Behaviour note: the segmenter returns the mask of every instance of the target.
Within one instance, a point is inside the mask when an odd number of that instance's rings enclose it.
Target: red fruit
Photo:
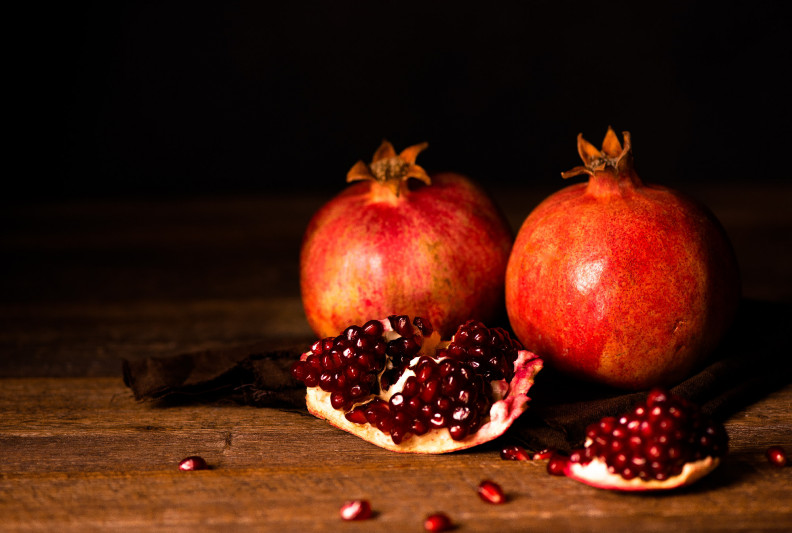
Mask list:
[[[435,513],[425,518],[424,523],[424,527],[425,531],[436,532],[446,531],[452,528],[452,523],[449,517],[444,513]]]
[[[420,453],[441,453],[468,448],[500,437],[528,405],[527,393],[543,363],[500,328],[488,328],[479,322],[471,320],[460,326],[451,340],[443,342],[425,319],[416,318],[411,325],[406,315],[393,315],[374,326],[371,321],[362,327],[352,326],[336,337],[329,337],[311,347],[323,351],[321,356],[311,351],[305,353],[292,367],[292,375],[307,385],[306,401],[309,412],[369,442],[394,451]],[[316,361],[339,351],[347,353],[337,361],[330,357],[326,368]],[[349,335],[368,340],[350,344]]]
[[[370,504],[367,500],[350,500],[343,504],[340,510],[340,515],[343,520],[363,520],[371,518],[373,516]]]
[[[506,305],[512,328],[526,347],[547,358],[554,367],[576,377],[634,390],[675,383],[690,374],[714,349],[734,317],[740,295],[740,283],[735,257],[727,236],[713,215],[704,207],[669,188],[643,184],[633,169],[629,132],[625,132],[623,149],[615,133],[609,128],[601,152],[579,136],[578,149],[585,165],[561,174],[564,178],[587,172],[588,182],[567,187],[545,199],[527,218],[519,231],[506,272]]]
[[[784,467],[787,463],[787,458],[786,451],[780,446],[770,446],[766,451],[766,456],[769,462],[775,466]]]
[[[493,504],[501,504],[506,502],[506,496],[502,488],[496,483],[489,480],[485,480],[480,483],[477,490],[478,494],[483,501]]]
[[[319,337],[335,335],[350,323],[362,323],[371,317],[387,316],[397,310],[409,315],[425,317],[445,336],[452,334],[457,325],[470,318],[491,322],[503,307],[504,274],[514,236],[507,221],[485,193],[465,177],[450,172],[430,177],[414,160],[427,144],[411,146],[397,155],[387,140],[378,149],[370,166],[360,161],[350,171],[346,180],[356,182],[321,208],[312,219],[304,237],[301,254],[301,287],[303,304],[309,324]]]
[[[645,404],[639,405],[631,412],[616,419],[608,417],[588,427],[585,448],[572,452],[564,469],[566,476],[599,488],[627,491],[663,490],[691,484],[716,468],[728,448],[728,437],[723,426],[703,415],[698,407],[661,390],[653,390],[648,396]]]

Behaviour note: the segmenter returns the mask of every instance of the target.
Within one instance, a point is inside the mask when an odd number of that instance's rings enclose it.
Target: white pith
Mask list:
[[[608,472],[608,466],[604,460],[598,457],[585,464],[568,461],[564,474],[569,477],[598,488],[613,490],[630,491],[640,491],[667,490],[691,484],[705,476],[718,466],[721,459],[709,456],[694,462],[686,463],[683,468],[681,473],[662,481],[654,479],[644,480],[638,477],[628,480],[615,473]]]
[[[503,434],[510,426],[525,410],[530,399],[526,394],[533,384],[535,375],[542,369],[542,359],[527,350],[520,350],[514,365],[515,371],[511,384],[503,380],[491,382],[493,403],[490,409],[488,420],[473,434],[459,441],[452,439],[447,428],[432,429],[423,435],[408,434],[401,443],[395,444],[390,435],[367,423],[359,424],[347,420],[344,411],[333,408],[330,402],[330,393],[318,387],[307,388],[306,401],[309,412],[337,427],[354,434],[371,443],[389,450],[405,453],[445,453],[469,448],[494,439]],[[435,349],[445,346],[448,342],[441,343],[437,332],[424,339],[420,354],[434,355]],[[387,402],[393,394],[402,390],[404,383],[410,375],[415,375],[414,371],[407,369],[395,384],[378,396]],[[390,322],[386,319],[381,321],[385,329],[384,335],[388,341],[400,336],[392,331]],[[367,395],[359,404],[367,403],[373,398]],[[420,355],[410,361],[411,365],[419,359]],[[305,359],[311,352],[307,352],[301,359]]]

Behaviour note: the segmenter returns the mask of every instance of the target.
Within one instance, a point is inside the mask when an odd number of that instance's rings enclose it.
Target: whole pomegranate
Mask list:
[[[600,151],[579,136],[577,148],[585,164],[561,175],[565,178],[583,173],[589,174],[589,182],[566,187],[547,198],[526,218],[518,234],[506,271],[506,306],[511,325],[518,338],[557,369],[577,377],[627,389],[636,390],[678,382],[704,361],[721,339],[735,314],[741,293],[735,256],[723,229],[707,209],[676,191],[660,186],[643,184],[634,170],[629,132],[624,132],[624,148],[610,127]]]
[[[505,218],[483,191],[468,179],[458,174],[446,173],[430,177],[414,160],[427,144],[411,146],[397,155],[389,142],[385,141],[376,152],[370,165],[359,162],[348,172],[347,181],[356,182],[326,204],[312,218],[303,240],[300,265],[302,299],[308,322],[319,337],[331,336],[351,323],[362,323],[370,317],[404,313],[426,317],[442,335],[450,335],[456,325],[470,318],[491,322],[502,309],[505,268],[514,237]]]

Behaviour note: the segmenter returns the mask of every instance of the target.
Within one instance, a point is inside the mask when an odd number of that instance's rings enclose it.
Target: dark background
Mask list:
[[[708,3],[692,2],[358,2],[339,0],[323,2],[162,2],[66,4],[27,15],[11,55],[20,72],[5,82],[20,92],[9,104],[23,119],[12,133],[11,156],[23,159],[22,169],[6,179],[5,201],[93,197],[184,196],[301,190],[330,191],[342,188],[346,171],[359,159],[368,159],[384,137],[400,148],[426,140],[431,146],[417,161],[431,171],[456,170],[491,185],[560,182],[559,173],[579,163],[574,138],[580,132],[598,146],[607,127],[632,131],[639,173],[647,180],[672,183],[699,180],[783,179],[788,175],[790,30],[781,2]]]

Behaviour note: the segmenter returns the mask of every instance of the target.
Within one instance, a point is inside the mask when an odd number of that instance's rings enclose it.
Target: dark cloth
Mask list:
[[[244,404],[265,407],[305,408],[304,387],[290,376],[290,367],[306,347],[272,350],[262,342],[258,344],[123,362],[124,381],[138,399],[169,399],[179,401],[213,401],[231,399]],[[705,412],[721,420],[781,386],[790,383],[792,374],[792,358],[782,338],[792,329],[792,304],[746,301],[742,302],[737,319],[709,364],[689,378],[671,388],[671,392],[702,406]],[[540,372],[529,394],[532,399],[529,409],[510,430],[506,438],[517,441],[534,450],[549,448],[567,450],[582,445],[587,426],[605,416],[617,416],[645,398],[646,391],[630,393],[571,380],[558,375],[547,368]]]

